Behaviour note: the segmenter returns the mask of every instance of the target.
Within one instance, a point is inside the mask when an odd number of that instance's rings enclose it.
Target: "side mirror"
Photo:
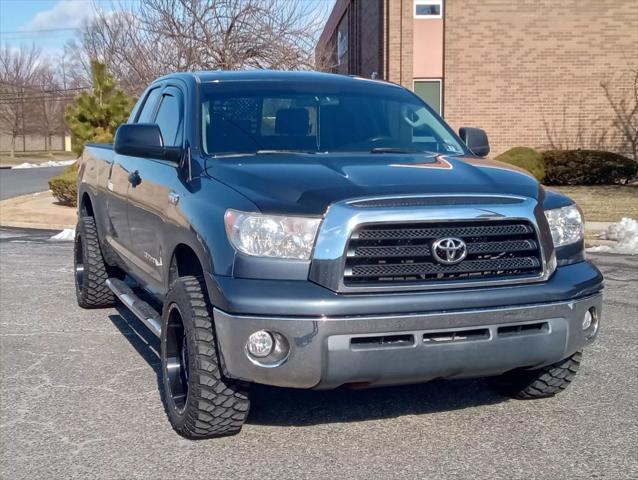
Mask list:
[[[460,136],[470,150],[476,155],[480,157],[483,157],[488,155],[490,151],[488,136],[484,130],[476,128],[462,127],[459,131]]]
[[[114,142],[114,152],[121,155],[168,160],[173,161],[179,161],[182,154],[182,147],[165,147],[160,129],[157,124],[122,124],[116,131]]]

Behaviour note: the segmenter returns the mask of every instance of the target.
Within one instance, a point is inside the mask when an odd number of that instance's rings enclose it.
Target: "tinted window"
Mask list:
[[[181,136],[181,112],[180,99],[174,95],[164,94],[162,98],[155,122],[160,128],[165,146],[173,146],[180,145],[182,141]]]
[[[152,123],[153,116],[155,111],[155,107],[160,93],[160,89],[156,88],[149,93],[141,111],[138,117],[137,123]]]
[[[363,83],[347,88],[334,89],[315,84],[294,85],[283,83],[279,86],[233,85],[205,85],[202,105],[203,141],[204,152],[211,154],[255,152],[261,150],[290,150],[310,152],[367,152],[387,148],[455,154],[463,154],[464,150],[458,139],[431,109],[413,95],[396,87],[384,86],[373,86]]]

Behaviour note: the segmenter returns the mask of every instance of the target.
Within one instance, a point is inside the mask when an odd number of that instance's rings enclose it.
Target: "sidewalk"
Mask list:
[[[55,204],[50,191],[24,195],[5,200],[0,201],[0,226],[9,227],[44,229],[61,230],[71,228],[75,228],[77,217],[76,209],[73,207],[68,207]]]

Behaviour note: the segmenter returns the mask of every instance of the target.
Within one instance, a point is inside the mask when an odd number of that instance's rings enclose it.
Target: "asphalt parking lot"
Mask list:
[[[0,229],[0,479],[103,478],[107,479],[340,478],[469,478],[476,479],[638,478],[638,257],[598,255],[592,258],[606,275],[606,295],[601,337],[586,350],[582,369],[573,385],[559,397],[537,401],[512,401],[491,392],[483,380],[439,381],[424,385],[357,391],[317,392],[258,387],[248,423],[239,435],[215,440],[187,441],[176,435],[166,419],[159,395],[157,341],[125,312],[114,309],[86,311],[76,307],[73,288],[71,242],[49,242],[50,234]]]
[[[48,189],[48,180],[64,171],[68,167],[43,167],[41,168],[17,169],[0,169],[0,200],[2,200],[25,194],[44,191]]]

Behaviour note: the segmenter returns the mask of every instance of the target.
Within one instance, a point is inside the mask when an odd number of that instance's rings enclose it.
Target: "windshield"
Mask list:
[[[464,154],[465,150],[453,132],[418,98],[399,88],[387,85],[368,87],[362,84],[360,89],[329,86],[324,91],[316,83],[303,85],[281,84],[270,86],[266,83],[246,82],[230,84],[204,84],[201,109],[203,148],[205,153],[212,155],[240,153],[296,152],[318,153],[345,152],[411,153],[424,151],[451,154]]]

